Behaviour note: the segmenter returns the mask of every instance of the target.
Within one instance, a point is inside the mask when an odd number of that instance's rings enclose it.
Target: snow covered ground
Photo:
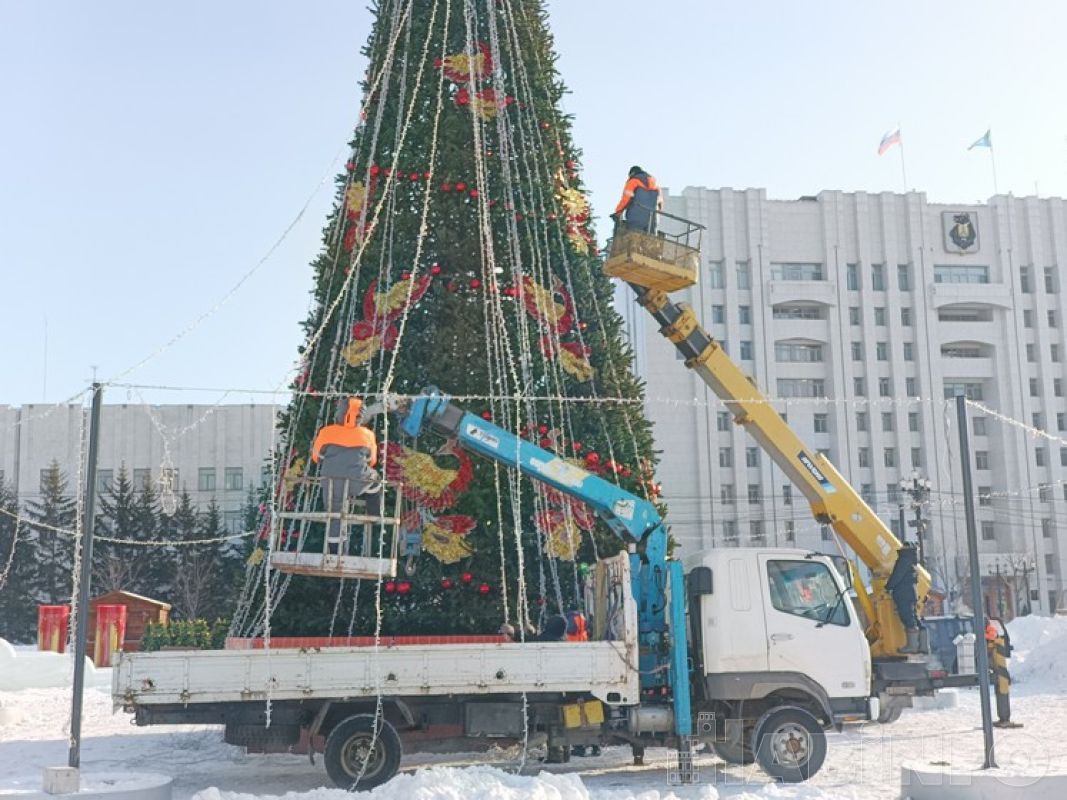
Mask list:
[[[532,759],[519,774],[513,774],[514,753],[494,756],[405,756],[402,775],[367,796],[376,800],[520,800],[707,800],[735,798],[886,800],[900,797],[901,763],[969,768],[980,766],[982,742],[977,692],[962,691],[956,708],[907,712],[892,726],[861,725],[829,736],[829,754],[821,773],[804,785],[773,785],[757,768],[731,767],[710,755],[699,755],[700,783],[692,786],[670,786],[667,775],[668,751],[655,749],[647,754],[645,767],[631,767],[628,748],[609,748],[598,758],[575,758],[566,765],[543,765]],[[330,788],[320,759],[314,767],[304,755],[245,755],[242,749],[223,744],[220,729],[198,726],[135,728],[123,712],[113,713],[106,685],[86,691],[82,762],[85,769],[112,772],[127,770],[164,772],[175,777],[175,800],[250,800],[254,797],[286,796],[288,800],[348,800],[349,794]],[[1025,765],[1067,773],[1067,750],[1056,733],[1067,726],[1067,619],[1029,618],[1013,622],[1010,628],[1015,646],[1013,716],[1024,728],[996,732],[998,762],[1007,773]],[[40,788],[40,768],[66,762],[70,689],[61,686],[0,691],[0,706],[11,719],[0,723],[0,792]],[[106,681],[106,670],[99,670],[95,678]],[[7,665],[0,663],[0,682]]]

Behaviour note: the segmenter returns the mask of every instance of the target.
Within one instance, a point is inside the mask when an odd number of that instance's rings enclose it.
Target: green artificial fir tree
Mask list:
[[[294,399],[282,415],[273,510],[317,508],[318,494],[298,479],[309,474],[309,446],[320,426],[332,421],[337,398],[352,393],[372,401],[384,394],[413,395],[434,384],[468,409],[640,495],[655,497],[653,441],[619,317],[612,307],[612,284],[602,273],[577,151],[560,102],[564,92],[541,0],[381,0],[368,46],[363,108],[314,272],[313,308],[307,320]],[[492,633],[505,621],[524,624],[580,604],[578,563],[613,553],[622,545],[580,505],[432,437],[406,442],[392,419],[371,422],[385,443],[385,475],[405,486],[403,535],[421,548],[409,561],[415,572],[387,581],[346,582],[274,575],[269,605],[274,632],[374,631],[380,606],[383,633]],[[278,529],[277,548],[313,548],[322,528],[275,519],[264,519],[261,543],[250,559],[255,569],[267,569],[265,536]],[[263,580],[249,579],[235,618],[233,632],[258,633],[265,627]]]

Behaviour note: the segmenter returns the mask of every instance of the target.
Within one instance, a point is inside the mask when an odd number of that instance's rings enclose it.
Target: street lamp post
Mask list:
[[[902,479],[899,484],[901,491],[910,497],[915,518],[912,524],[916,529],[917,549],[920,564],[926,565],[924,534],[926,526],[926,521],[923,514],[924,507],[928,501],[932,487],[932,483],[929,479],[921,477],[917,471],[913,470],[911,479]]]

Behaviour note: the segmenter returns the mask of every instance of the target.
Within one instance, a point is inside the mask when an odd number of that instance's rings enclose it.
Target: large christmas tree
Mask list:
[[[314,263],[315,286],[293,401],[281,418],[275,508],[316,508],[317,496],[294,479],[308,472],[309,445],[319,427],[332,420],[338,396],[411,395],[435,384],[465,407],[647,497],[652,495],[653,441],[618,316],[611,306],[612,286],[603,274],[569,122],[558,106],[563,90],[541,0],[381,0],[366,53],[369,63],[359,121],[320,255]],[[244,596],[233,626],[236,633],[262,632],[267,584],[273,633],[368,633],[380,618],[382,633],[493,632],[502,622],[523,623],[577,604],[578,565],[622,546],[583,507],[441,441],[402,442],[394,421],[373,421],[385,445],[385,473],[405,486],[404,531],[423,546],[412,575],[385,582],[348,582],[268,573],[262,548],[253,553]],[[315,531],[308,525],[284,537],[286,547],[310,547]]]

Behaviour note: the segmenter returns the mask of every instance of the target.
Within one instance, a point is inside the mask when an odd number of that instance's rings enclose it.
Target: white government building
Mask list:
[[[276,407],[269,405],[158,405],[105,403],[102,407],[97,479],[98,490],[107,487],[123,465],[136,488],[149,480],[158,492],[168,485],[189,492],[193,504],[204,510],[214,497],[223,513],[225,527],[232,531],[240,530],[250,487],[258,487],[269,475],[263,471],[271,446]],[[39,497],[42,476],[54,458],[67,476],[72,492],[78,471],[78,443],[88,420],[88,410],[79,405],[0,406],[0,476],[17,490],[20,506]]]
[[[1067,536],[1067,206],[1064,200],[996,196],[987,204],[930,204],[923,193],[896,194],[830,191],[792,201],[769,200],[765,190],[687,188],[678,196],[665,192],[665,211],[704,225],[700,283],[672,297],[690,303],[708,330],[757,382],[808,445],[825,453],[897,533],[901,482],[917,471],[933,483],[925,544],[939,585],[951,591],[967,573],[963,496],[954,401],[944,402],[958,391],[1023,424],[1017,427],[971,410],[974,485],[981,497],[977,516],[986,594],[1001,592],[1009,607],[1045,612],[1066,606]],[[646,382],[647,408],[662,455],[659,472],[675,535],[687,552],[713,546],[785,544],[833,550],[830,534],[814,522],[805,501],[741,428],[734,426],[719,399],[680,362],[627,288],[616,295],[634,346],[637,371]],[[1052,439],[1033,435],[1026,425],[1050,432]]]

